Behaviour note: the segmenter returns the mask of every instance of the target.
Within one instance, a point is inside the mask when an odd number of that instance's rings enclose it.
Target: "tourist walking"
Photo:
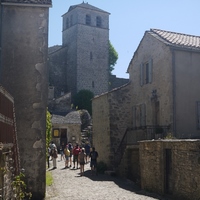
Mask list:
[[[69,148],[68,150],[68,146],[67,144],[64,150],[65,160],[65,169],[68,168],[69,159],[70,153]]]
[[[90,165],[92,174],[96,174],[97,176],[97,163],[98,153],[99,152],[95,151],[95,147],[93,147],[91,152],[90,153],[89,158],[90,156],[91,161],[90,159]]]
[[[73,151],[73,147],[71,143],[69,143],[68,146],[69,152],[70,150],[69,162],[70,166],[69,167],[73,166],[72,165],[72,157]]]
[[[73,168],[75,168],[75,163],[77,163],[77,170],[78,168],[78,157],[80,150],[79,146],[77,143],[76,145],[73,149],[73,164],[74,164]]]
[[[50,165],[50,161],[49,163],[51,155],[51,150],[50,146],[48,146],[47,151],[47,164],[49,169]]]
[[[60,159],[62,162],[62,158],[64,161],[65,157],[64,153],[65,145],[63,141],[62,144],[60,146],[60,157],[61,155]]]
[[[88,142],[86,142],[85,147],[86,159],[86,163],[89,161],[90,149],[91,148]]]
[[[82,147],[80,154],[79,152],[79,156],[78,159],[79,157],[80,171],[80,176],[83,176],[84,174],[84,168],[86,156],[84,147],[83,149]]]
[[[57,167],[57,159],[58,155],[57,152],[57,148],[55,147],[53,147],[52,152],[52,156],[51,154],[53,161],[53,169],[56,169]]]

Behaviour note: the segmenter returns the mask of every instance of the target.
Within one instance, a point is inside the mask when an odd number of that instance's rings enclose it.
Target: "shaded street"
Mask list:
[[[118,177],[114,177],[106,174],[98,174],[98,176],[91,174],[89,163],[85,164],[85,175],[80,177],[80,169],[74,169],[72,168],[64,169],[64,161],[60,161],[60,154],[57,160],[57,169],[51,170],[53,178],[53,185],[47,186],[46,191],[46,196],[45,200],[68,200],[66,199],[80,200],[84,199],[85,200],[151,200],[156,199],[163,200],[167,200],[167,198],[163,198],[158,195],[142,191],[132,182],[128,180],[122,179]],[[52,160],[50,163],[50,170],[52,167]]]

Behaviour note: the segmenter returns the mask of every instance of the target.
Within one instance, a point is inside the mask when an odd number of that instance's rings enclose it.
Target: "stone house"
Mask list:
[[[80,138],[81,132],[81,120],[79,111],[72,111],[65,116],[55,115],[53,113],[51,121],[52,123],[52,139],[55,143],[58,148],[62,143],[66,144],[69,142],[74,143],[72,144],[79,143],[80,145],[81,140],[81,136]]]
[[[199,65],[200,59],[200,37],[166,31],[155,29],[151,29],[150,31],[146,31],[140,43],[131,60],[127,70],[129,74],[130,80],[129,84],[123,86],[104,94],[95,97],[92,102],[93,106],[93,142],[99,152],[99,159],[103,161],[108,165],[110,169],[114,169],[119,175],[129,178],[135,181],[141,181],[145,182],[145,176],[142,175],[141,168],[144,164],[143,160],[139,158],[142,154],[138,141],[161,139],[167,137],[174,137],[180,139],[199,138],[200,129],[199,125],[200,107],[200,81],[199,77],[200,71]],[[100,144],[104,143],[104,149]],[[172,181],[176,182],[175,177]]]
[[[131,84],[132,98],[131,107],[132,111],[133,127],[142,132],[146,131],[150,140],[156,134],[166,134],[166,132],[170,133],[177,138],[200,138],[200,86],[200,79],[198,78],[200,73],[199,63],[200,59],[200,37],[155,29],[151,29],[150,31],[146,31],[138,47],[133,56],[128,68]],[[159,137],[163,137],[163,135],[159,135]]]

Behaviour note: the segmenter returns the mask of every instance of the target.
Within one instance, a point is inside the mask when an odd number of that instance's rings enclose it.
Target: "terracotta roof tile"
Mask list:
[[[197,49],[200,50],[200,36],[197,36],[185,34],[168,31],[161,30],[157,29],[151,29],[149,32],[149,33],[166,43],[173,46],[185,48]]]

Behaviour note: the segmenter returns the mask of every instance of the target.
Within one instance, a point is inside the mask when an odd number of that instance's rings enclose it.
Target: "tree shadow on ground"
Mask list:
[[[146,196],[154,198],[161,200],[172,200],[171,196],[170,198],[165,196],[161,196],[157,194],[148,192],[144,190],[141,190],[140,186],[139,186],[135,183],[134,182],[127,179],[124,179],[119,177],[115,175],[114,177],[114,175],[102,174],[98,173],[97,175],[91,173],[91,170],[86,170],[84,173],[84,177],[86,177],[92,180],[93,181],[111,181],[113,182],[121,188],[129,191],[134,193]],[[81,177],[80,174],[76,177]]]

